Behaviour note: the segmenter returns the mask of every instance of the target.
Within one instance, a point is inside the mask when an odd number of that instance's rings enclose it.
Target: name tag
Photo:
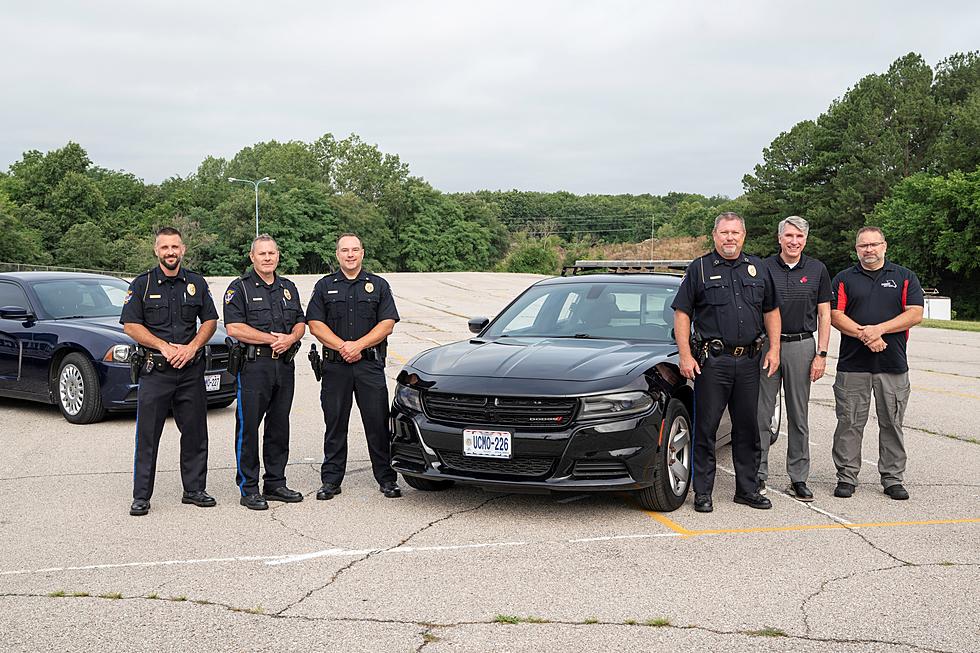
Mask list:
[[[331,290],[327,291],[327,294],[336,294],[340,291],[336,290]]]
[[[160,299],[162,295],[158,294],[150,294],[149,297],[151,299]]]
[[[710,275],[709,280],[717,280],[722,278],[722,276],[720,275],[714,275],[716,276],[711,276]]]
[[[252,301],[255,302],[263,301],[263,298],[261,297],[254,297],[253,296]]]

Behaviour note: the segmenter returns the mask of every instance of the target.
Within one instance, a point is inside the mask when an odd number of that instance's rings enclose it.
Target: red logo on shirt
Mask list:
[[[807,277],[805,276],[803,276],[800,281],[800,282],[804,284],[807,283]]]

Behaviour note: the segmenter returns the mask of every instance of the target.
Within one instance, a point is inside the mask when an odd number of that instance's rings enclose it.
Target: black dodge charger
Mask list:
[[[135,342],[123,333],[119,319],[129,283],[113,276],[64,272],[0,273],[0,396],[57,404],[65,418],[71,423],[89,423],[101,420],[108,411],[136,410],[136,387],[130,380],[130,358]],[[206,367],[205,382],[209,407],[224,407],[234,402],[236,394],[235,378],[227,371],[227,350],[224,331],[220,326],[205,349]]]
[[[529,287],[494,319],[470,319],[472,339],[427,350],[410,360],[399,374],[391,417],[393,467],[417,490],[440,490],[458,482],[511,491],[634,491],[643,508],[667,512],[678,508],[686,499],[691,475],[693,388],[679,373],[671,304],[681,282],[678,275],[641,273],[637,274],[593,274],[545,279]],[[729,422],[726,414],[719,433],[719,446],[729,441]],[[778,432],[778,409],[772,423]]]

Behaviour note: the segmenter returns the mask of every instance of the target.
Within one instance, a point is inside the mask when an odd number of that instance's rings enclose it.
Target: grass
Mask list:
[[[87,592],[81,591],[76,591],[71,594],[72,597],[81,598],[85,597],[89,597],[91,595]]]
[[[48,593],[47,597],[65,597],[66,595],[65,591],[63,590],[56,590],[58,591],[53,591]]]
[[[116,592],[108,593],[99,595],[99,598],[118,600],[123,598],[123,594]]]
[[[645,626],[658,627],[666,627],[671,625],[671,621],[667,618],[662,617],[651,619],[645,622]]]
[[[753,631],[748,631],[747,635],[763,637],[787,637],[787,633],[780,629],[767,626],[762,629]]]
[[[584,625],[585,624],[595,624],[599,623],[599,619],[595,617],[589,617],[583,620]]]
[[[440,638],[430,632],[425,632],[422,636],[424,643],[431,643],[436,642],[440,640]]]
[[[975,332],[980,332],[980,322],[957,320],[945,320],[923,319],[920,326],[925,327],[952,330]]]
[[[517,624],[521,623],[521,618],[517,616],[511,615],[507,615],[499,614],[494,617],[493,621],[496,623]]]
[[[144,598],[154,600],[160,599],[160,597],[158,593],[154,592],[149,594]]]
[[[182,595],[180,596],[171,597],[170,601],[180,602],[187,601],[187,597]]]

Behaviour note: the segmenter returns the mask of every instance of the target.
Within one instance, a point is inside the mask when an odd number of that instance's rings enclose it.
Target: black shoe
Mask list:
[[[813,494],[806,485],[806,483],[801,481],[802,482],[793,482],[791,485],[791,494],[798,500],[802,502],[810,502],[814,501],[814,496]]]
[[[758,480],[758,493],[761,495],[766,495],[768,489],[765,480]]]
[[[733,502],[744,505],[757,509],[770,509],[772,505],[770,500],[756,492],[757,493],[745,494],[735,494]]]
[[[330,483],[324,483],[321,488],[316,492],[316,500],[327,500],[331,499],[342,492],[341,486]]]
[[[293,490],[285,486],[273,489],[266,489],[264,497],[269,501],[279,501],[291,503],[301,502],[304,498],[302,493]]]
[[[149,500],[141,499],[137,499],[132,502],[129,514],[132,516],[142,516],[147,514],[150,509],[150,504]]]
[[[905,500],[909,499],[909,494],[905,488],[900,484],[895,484],[884,489],[884,493],[894,500]]]
[[[698,512],[709,513],[713,511],[713,506],[712,499],[710,494],[695,494],[694,509]]]
[[[834,496],[840,498],[851,498],[855,490],[855,486],[852,484],[844,482],[838,482],[838,483],[834,491]]]
[[[192,504],[201,507],[214,507],[216,504],[216,500],[204,491],[200,491],[188,492],[184,491],[181,502],[184,504]]]
[[[264,496],[260,494],[248,494],[240,497],[240,504],[251,510],[267,510],[269,506]]]
[[[380,485],[380,490],[386,498],[398,498],[402,496],[401,490],[395,481],[387,482]]]

